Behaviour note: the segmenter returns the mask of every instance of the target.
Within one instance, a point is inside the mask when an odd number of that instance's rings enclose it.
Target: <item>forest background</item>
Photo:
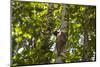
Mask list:
[[[67,41],[66,54],[67,59],[66,57],[65,63],[81,62],[86,61],[95,61],[96,59],[96,7],[94,6],[75,5],[67,4],[54,4],[46,3],[30,2],[12,1],[12,19],[11,26],[12,48],[12,62],[13,66],[20,65],[40,64],[56,63],[55,62],[55,58],[54,47],[56,38],[53,34],[54,31],[60,28],[66,32],[67,38],[66,43]],[[64,24],[62,23],[65,22]]]

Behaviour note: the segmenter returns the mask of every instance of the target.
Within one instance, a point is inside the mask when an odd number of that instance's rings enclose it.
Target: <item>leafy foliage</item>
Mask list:
[[[53,32],[61,27],[62,13],[63,5],[61,4],[51,4],[53,5],[51,15],[49,12],[49,8],[50,4],[48,3],[29,2],[14,1],[12,1],[12,21],[11,26],[12,32],[12,66],[21,65],[39,64],[44,64],[55,63],[55,60],[56,56],[53,50],[50,49],[54,46],[56,38],[53,34]],[[87,31],[87,33],[86,33],[88,37],[87,36],[88,42],[87,48],[88,61],[95,61],[96,47],[96,7],[94,6],[73,5],[72,5],[66,5],[67,8],[66,9],[68,14],[69,15],[64,17],[68,19],[68,29],[66,29],[68,35],[67,40],[66,57],[67,57],[65,61],[66,63],[71,62],[79,62],[83,61],[83,54],[85,43],[84,45],[85,37],[85,31]]]

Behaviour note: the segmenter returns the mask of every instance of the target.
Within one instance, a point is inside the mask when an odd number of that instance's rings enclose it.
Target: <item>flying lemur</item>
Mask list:
[[[61,30],[58,30],[54,32],[54,34],[56,37],[56,47],[58,57],[59,56],[63,56],[61,55],[65,52],[64,51],[66,44],[66,35],[63,31],[62,33]]]

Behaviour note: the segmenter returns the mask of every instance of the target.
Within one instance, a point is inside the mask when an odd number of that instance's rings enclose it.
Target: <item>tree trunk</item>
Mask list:
[[[84,34],[84,40],[83,53],[83,61],[86,62],[88,61],[88,15],[87,17],[88,11],[88,9],[87,6],[85,11],[84,18],[84,32],[83,30]]]
[[[68,10],[66,9],[66,5],[64,4],[62,4],[62,8],[63,6],[62,11],[62,15],[61,24],[61,28],[60,28],[63,33],[67,34],[68,32],[68,17],[69,19],[68,14]],[[64,63],[64,61],[66,58],[65,51],[66,53],[66,47],[67,43],[66,42],[65,47],[62,52],[62,54],[61,52],[62,56],[56,56],[56,63]],[[68,35],[65,36],[68,37]],[[67,40],[66,39],[66,41],[67,41]]]
[[[84,32],[84,40],[83,53],[83,61],[88,61],[88,32],[86,27],[85,25]]]

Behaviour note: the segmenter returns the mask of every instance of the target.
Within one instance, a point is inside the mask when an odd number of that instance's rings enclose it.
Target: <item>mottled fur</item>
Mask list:
[[[66,34],[63,32],[59,31],[55,31],[54,34],[56,37],[56,47],[58,56],[61,55],[63,55],[61,54],[65,51],[64,50],[66,43]]]

